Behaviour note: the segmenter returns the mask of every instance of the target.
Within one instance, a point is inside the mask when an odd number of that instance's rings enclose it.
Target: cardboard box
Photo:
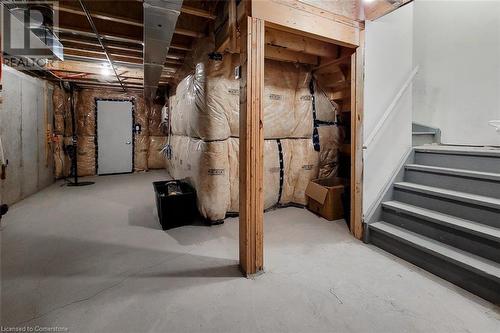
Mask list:
[[[309,182],[305,193],[308,198],[307,208],[311,211],[321,216],[330,221],[341,219],[344,215],[341,196],[344,191],[344,186],[345,180],[341,178],[334,178],[330,179],[316,179]]]

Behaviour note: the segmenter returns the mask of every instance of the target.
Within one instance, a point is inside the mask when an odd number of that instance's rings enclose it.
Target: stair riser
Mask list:
[[[469,252],[500,263],[500,243],[469,233],[464,232],[447,226],[434,223],[421,218],[404,214],[398,213],[392,210],[384,209],[383,214],[383,220],[392,224],[414,232]]]
[[[475,194],[497,198],[500,198],[500,182],[490,180],[474,178],[467,178],[459,176],[455,176],[412,170],[405,170],[405,181],[425,185]]]
[[[500,169],[500,158],[496,157],[464,155],[457,155],[436,153],[416,152],[415,153],[415,164],[427,165],[470,170],[488,172],[494,172],[498,173]]]
[[[412,135],[412,145],[415,146],[419,146],[427,144],[431,144],[435,142],[436,142],[435,135],[428,134],[422,135],[414,135],[416,134]]]
[[[473,221],[500,228],[500,210],[452,200],[428,195],[417,192],[413,192],[396,188],[394,190],[394,199],[401,202],[428,209]]]
[[[409,245],[405,242],[388,236],[374,229],[370,229],[370,241],[375,245],[438,276],[455,284],[495,304],[500,304],[500,283],[497,279],[484,277],[473,271],[468,270],[457,264],[431,254]]]

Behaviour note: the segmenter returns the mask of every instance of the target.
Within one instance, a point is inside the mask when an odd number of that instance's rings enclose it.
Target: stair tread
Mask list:
[[[480,147],[458,146],[434,145],[432,145],[414,147],[416,152],[450,154],[464,155],[483,156],[500,157],[500,148],[492,147]]]
[[[500,181],[500,173],[485,172],[463,169],[442,167],[417,164],[407,164],[404,168],[411,170],[426,171],[444,174],[469,177],[474,178],[487,179],[496,181]]]
[[[437,134],[435,132],[427,131],[414,131],[413,130],[412,135],[433,135]]]
[[[453,216],[428,209],[412,205],[397,201],[388,201],[382,203],[383,207],[399,211],[403,211],[409,213],[410,215],[426,219],[437,223],[441,222],[453,228],[469,232],[474,234],[500,243],[500,229],[476,222]]]
[[[384,221],[381,221],[370,224],[370,228],[375,229],[388,235],[395,237],[424,251],[451,261],[466,268],[471,269],[484,275],[492,276],[499,280],[500,280],[500,264],[495,262],[475,255],[470,253],[421,235],[393,225]]]
[[[407,182],[398,182],[394,184],[395,188],[412,190],[418,192],[435,195],[437,196],[475,204],[484,206],[496,209],[500,209],[500,199],[498,199],[491,197],[468,193],[435,187],[413,183]]]

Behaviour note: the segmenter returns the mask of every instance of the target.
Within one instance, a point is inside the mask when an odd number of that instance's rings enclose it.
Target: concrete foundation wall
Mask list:
[[[5,157],[8,161],[7,176],[5,180],[0,180],[0,188],[2,203],[12,204],[38,191],[54,182],[53,161],[51,151],[47,151],[46,140],[47,126],[52,123],[52,86],[45,81],[28,76],[7,66],[2,67],[3,102],[0,117],[0,132],[4,149]]]

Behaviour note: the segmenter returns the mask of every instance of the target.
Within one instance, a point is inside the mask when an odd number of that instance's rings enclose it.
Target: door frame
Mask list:
[[[356,21],[344,18],[340,20],[313,6],[272,0],[264,1],[247,0],[239,3],[237,13],[241,11],[241,15],[233,15],[232,25],[240,21],[240,33],[239,37],[241,78],[240,83],[240,119],[239,126],[240,134],[239,205],[240,209],[239,230],[239,244],[240,268],[244,275],[251,276],[263,272],[264,248],[263,211],[262,207],[263,197],[263,145],[264,141],[262,128],[263,116],[263,82],[265,38],[265,25],[278,29],[348,47],[355,50],[351,60],[352,67],[351,104],[351,184],[351,202],[350,221],[351,233],[358,239],[362,239],[363,229],[362,202],[363,180],[363,159],[362,155],[363,137],[362,129],[363,125],[364,25]],[[235,34],[229,36],[230,45],[237,44]]]
[[[95,97],[94,100],[95,131],[94,135],[95,151],[95,174],[98,176],[103,176],[121,174],[129,174],[134,172],[135,166],[135,130],[134,132],[135,119],[136,105],[134,97],[128,98],[107,98]],[[98,153],[99,149],[98,140],[98,101],[108,101],[127,102],[131,102],[132,106],[131,110],[132,112],[132,129],[131,127],[132,135],[132,169],[130,172],[114,173],[99,175],[98,170]]]

